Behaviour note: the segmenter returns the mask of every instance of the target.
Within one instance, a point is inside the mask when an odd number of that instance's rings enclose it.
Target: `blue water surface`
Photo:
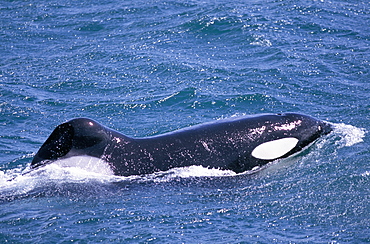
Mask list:
[[[32,0],[17,1],[1,0],[0,8],[0,243],[96,243],[100,242],[129,243],[370,243],[370,142],[368,134],[370,130],[370,5],[368,1],[310,0],[192,1],[54,0],[48,1]],[[70,168],[62,168],[51,165],[32,174],[22,175],[29,165],[33,156],[56,126],[74,117],[88,117],[130,136],[146,136],[159,134],[196,124],[239,115],[287,111],[304,113],[335,124],[334,132],[316,143],[303,153],[276,163],[260,171],[237,175],[222,170],[193,167],[135,177],[116,177]]]

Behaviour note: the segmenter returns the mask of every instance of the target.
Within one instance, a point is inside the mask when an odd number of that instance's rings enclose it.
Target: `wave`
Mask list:
[[[346,146],[347,147],[355,145],[355,144],[363,142],[363,138],[365,137],[366,131],[364,128],[360,128],[342,123],[332,123],[332,124],[334,128],[334,135],[336,135],[339,139],[336,144],[341,148]]]

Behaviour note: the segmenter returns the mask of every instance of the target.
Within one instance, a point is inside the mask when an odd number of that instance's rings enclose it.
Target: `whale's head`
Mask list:
[[[314,118],[310,116],[296,113],[284,113],[282,114],[277,114],[269,115],[269,118],[264,119],[265,123],[261,123],[259,129],[264,128],[263,132],[261,132],[261,136],[255,143],[255,147],[250,154],[254,158],[262,160],[271,161],[280,158],[286,157],[295,153],[312,143],[318,138],[331,132],[333,127],[328,123]]]
[[[77,118],[62,124],[56,127],[49,137],[44,143],[34,157],[31,163],[31,168],[36,168],[40,166],[54,161],[60,159],[76,156],[85,155],[100,158],[107,144],[110,140],[111,134],[109,130],[94,120],[85,118]]]

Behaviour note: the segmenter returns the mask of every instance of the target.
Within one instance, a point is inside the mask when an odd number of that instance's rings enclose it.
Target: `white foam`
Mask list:
[[[15,196],[20,196],[26,194],[31,191],[36,187],[37,183],[30,175],[23,175],[22,172],[23,170],[20,168],[14,168],[16,169],[12,169],[4,171],[0,171],[0,198],[2,199],[11,198]]]
[[[183,178],[206,177],[223,177],[234,176],[238,174],[230,170],[226,170],[211,168],[207,168],[202,166],[196,165],[191,166],[175,168],[165,171],[158,172],[151,174],[142,176],[138,176],[134,179],[141,181],[167,182],[172,180],[176,178]]]
[[[96,173],[104,175],[112,175],[114,174],[111,168],[108,164],[108,163],[103,160],[99,158],[87,156],[74,156],[76,157],[72,157],[58,160],[52,163],[54,165],[58,165],[62,167],[68,167],[72,169],[77,171],[82,170],[92,173]]]
[[[341,139],[337,142],[339,146],[346,146],[348,147],[358,143],[363,142],[363,138],[365,137],[366,131],[364,128],[360,128],[342,123],[337,123],[339,124],[332,124],[334,128],[334,133],[338,135]]]
[[[69,183],[81,183],[94,181],[105,183],[121,181],[125,178],[114,176],[112,171],[105,162],[96,158],[86,157],[73,157],[68,159],[59,160],[36,169],[30,169],[30,167],[23,168],[20,166],[16,168],[4,171],[0,171],[0,198],[5,198],[23,195],[26,194],[39,187],[44,187],[52,183],[58,184]]]
[[[30,170],[30,168],[22,169],[21,167],[5,171],[0,171],[0,195],[4,197],[9,196],[17,196],[26,194],[39,187],[45,187],[51,184],[76,183],[81,183],[98,182],[102,183],[125,182],[144,182],[150,181],[159,182],[167,182],[177,178],[208,177],[221,177],[238,175],[230,170],[224,170],[211,168],[207,168],[200,166],[193,166],[178,168],[174,168],[169,170],[146,175],[120,176],[115,176],[111,170],[106,168],[107,164],[103,161],[97,159],[86,157],[74,157],[67,159],[59,160],[34,170]],[[90,167],[93,163],[97,163],[97,165]]]
[[[57,163],[52,163],[41,168],[36,171],[31,172],[30,175],[34,176],[41,179],[63,183],[68,182],[81,182],[98,181],[103,183],[110,182],[114,181],[115,177],[113,174],[107,174],[104,172],[100,173],[95,171],[90,171],[89,169],[72,166],[68,166],[66,167]]]
[[[200,177],[219,176],[232,176],[237,174],[233,171],[229,170],[224,170],[212,168],[207,168],[202,166],[194,165],[192,166],[185,167],[179,168],[175,168],[168,171],[166,172],[170,173],[176,177],[186,178],[191,177]]]

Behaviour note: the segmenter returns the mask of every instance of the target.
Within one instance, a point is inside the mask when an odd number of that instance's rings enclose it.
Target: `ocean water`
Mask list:
[[[0,243],[245,243],[370,243],[370,121],[370,5],[368,1],[310,0],[193,1],[55,0],[1,0],[0,8]],[[89,117],[129,136],[150,136],[205,122],[239,115],[287,111],[304,113],[333,123],[335,130],[302,153],[274,163],[262,169],[241,174],[196,166],[174,169],[149,175],[124,177],[102,174],[100,169],[84,169],[53,164],[25,175],[35,153],[57,125],[75,117]]]

